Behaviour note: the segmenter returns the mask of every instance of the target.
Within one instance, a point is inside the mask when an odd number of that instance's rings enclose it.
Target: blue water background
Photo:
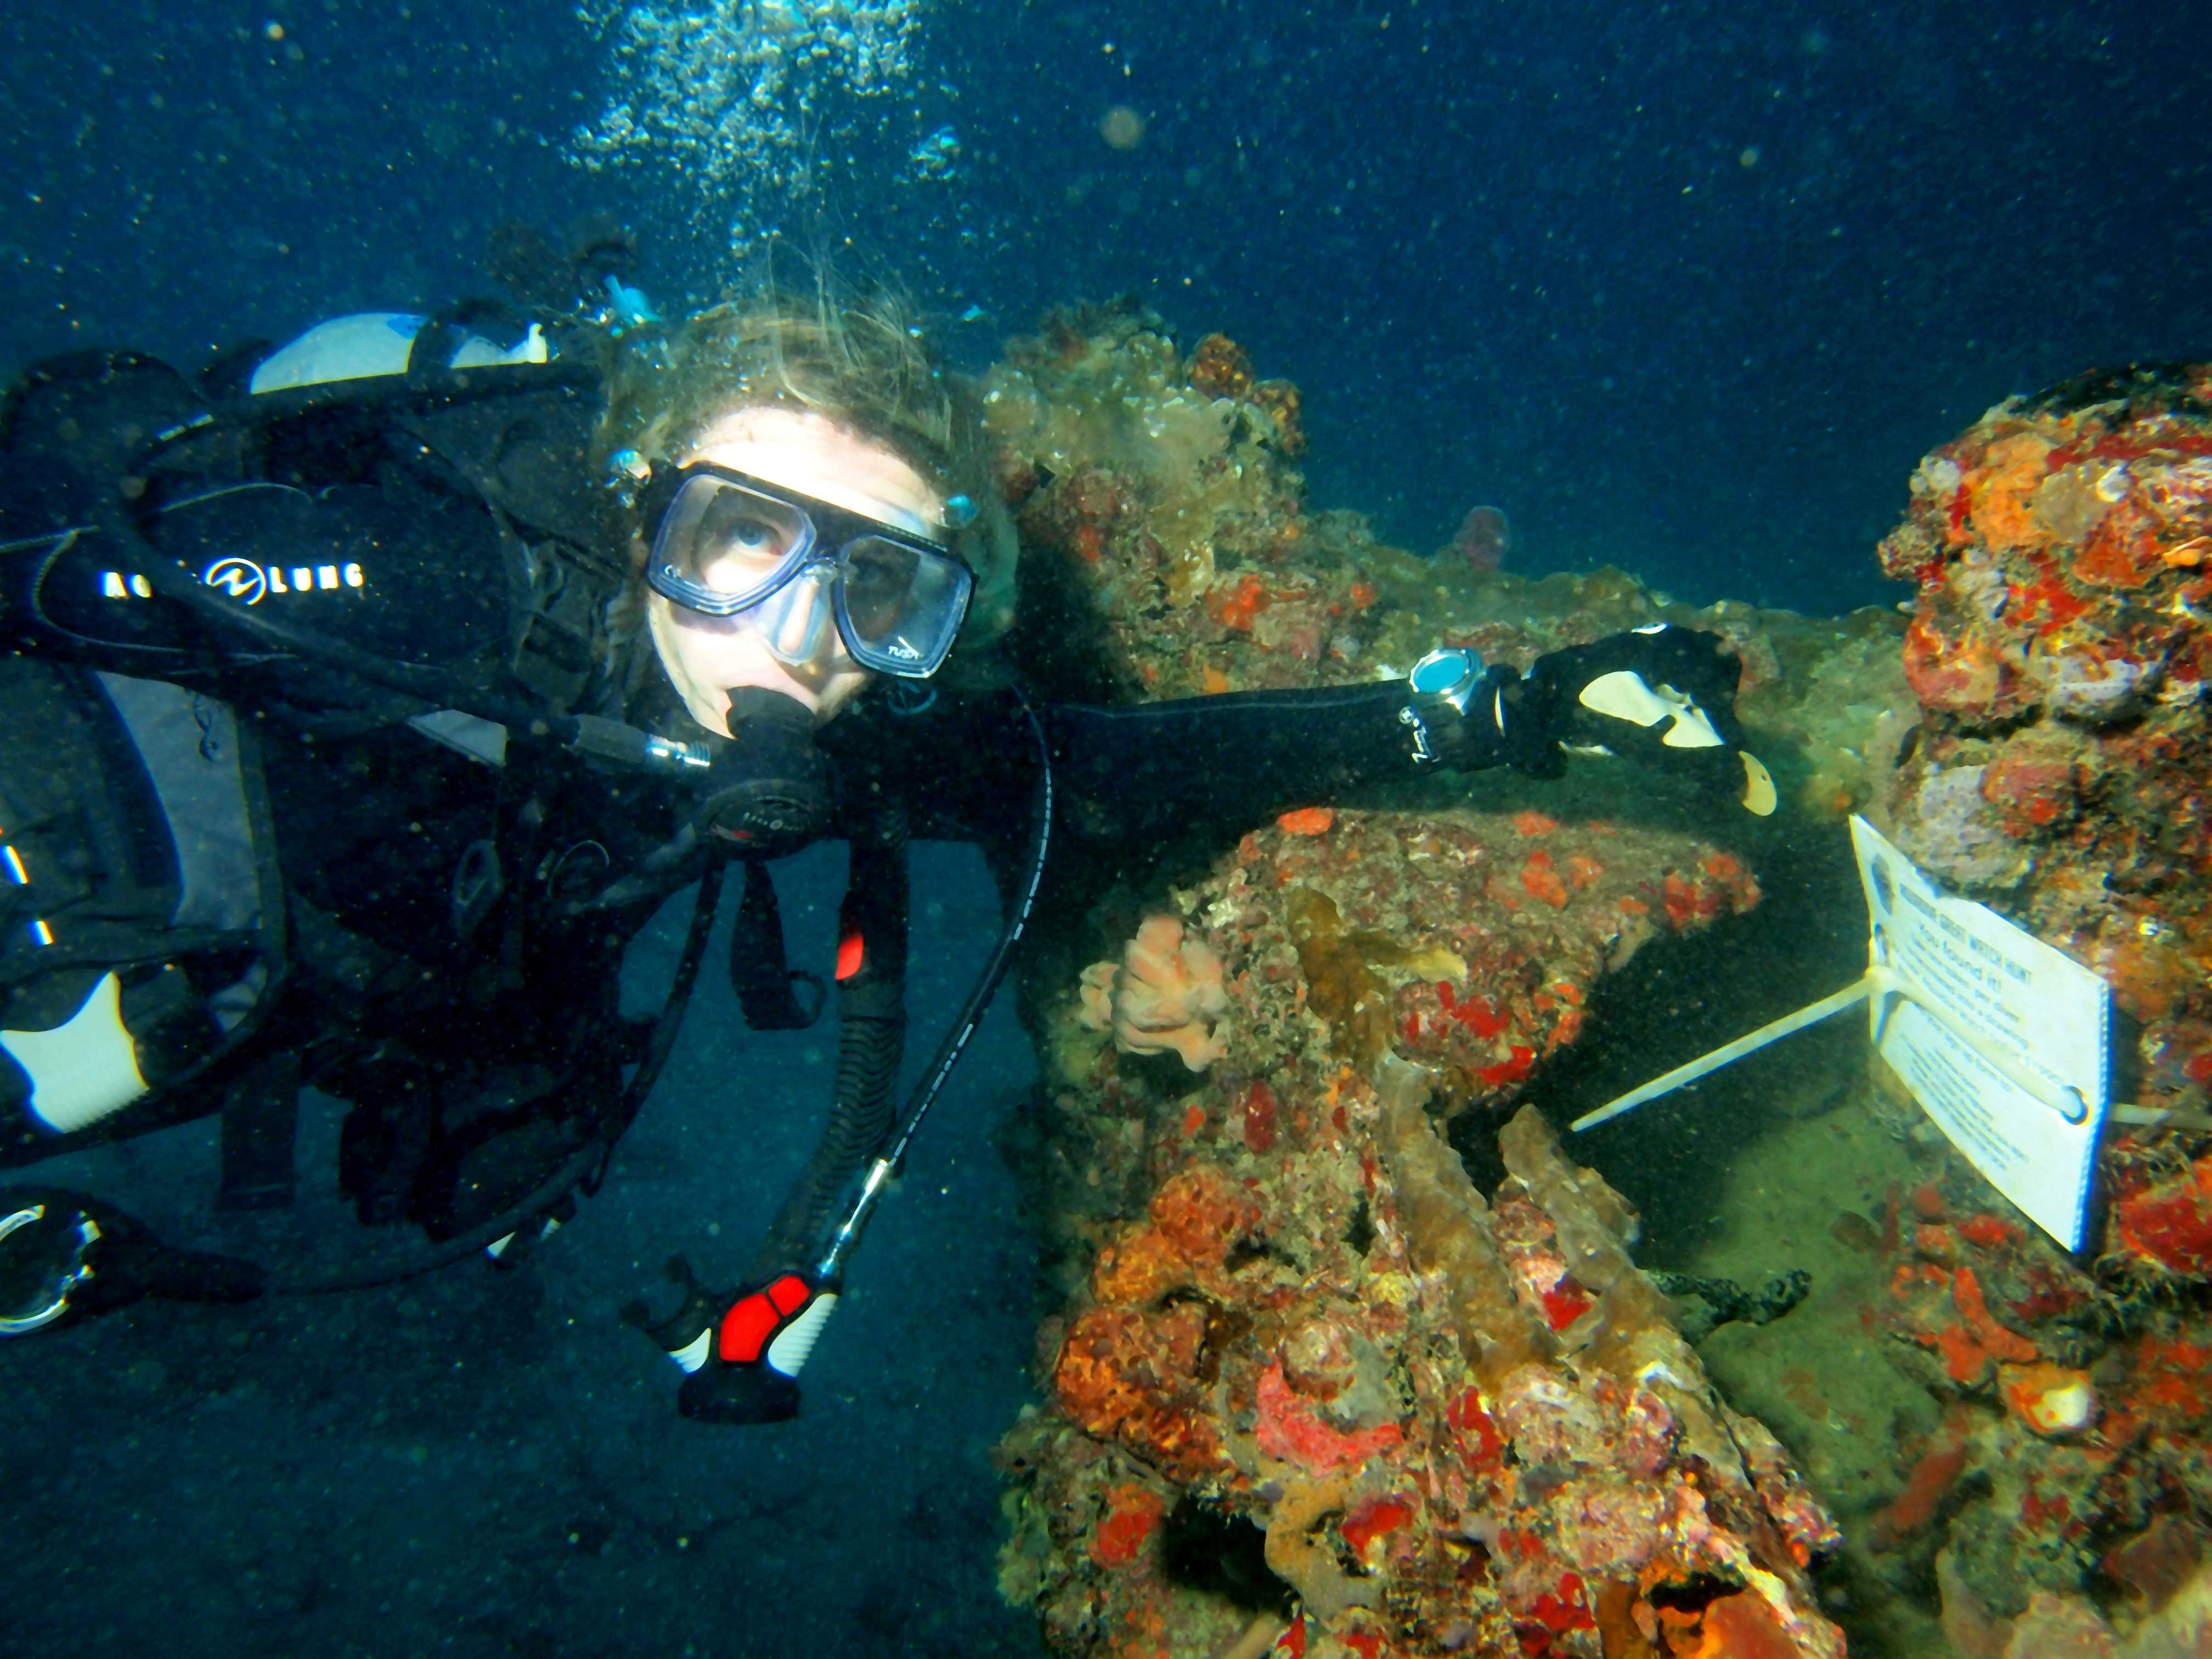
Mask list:
[[[674,1368],[615,1314],[633,1296],[673,1306],[661,1267],[680,1250],[709,1281],[728,1285],[802,1164],[827,1103],[835,1032],[747,1033],[721,971],[732,907],[726,907],[680,1046],[601,1189],[571,1226],[512,1273],[471,1263],[380,1291],[210,1309],[146,1304],[0,1347],[0,1469],[10,1545],[0,1559],[0,1652],[407,1659],[425,1654],[578,1659],[645,1653],[753,1659],[884,1653],[958,1659],[1037,1654],[1034,1620],[1000,1601],[993,1558],[1002,1533],[988,1449],[1030,1400],[1036,1261],[995,1139],[1035,1075],[1024,1036],[1002,997],[860,1252],[847,1294],[807,1365],[801,1417],[770,1428],[704,1428],[676,1415]],[[338,1108],[309,1093],[295,1212],[210,1218],[219,1164],[212,1122],[37,1166],[37,1180],[103,1194],[173,1241],[254,1255],[309,1273],[343,1265],[337,1249],[363,1237],[332,1189]],[[988,950],[993,888],[973,848],[917,846],[908,1084],[921,1073]],[[793,963],[828,976],[844,854],[825,846],[779,866]],[[625,963],[625,1006],[656,1009],[681,945],[690,895],[675,897]]]
[[[955,331],[971,361],[1052,302],[1133,292],[1192,337],[1221,327],[1307,392],[1316,499],[1375,514],[1384,536],[1426,552],[1479,501],[1508,507],[1529,571],[1619,561],[1672,590],[1823,610],[1884,597],[1869,549],[1897,515],[1912,462],[1996,400],[2094,366],[2203,350],[2212,337],[2205,61],[2193,7],[2110,4],[1466,4],[1060,6],[996,1],[929,12],[913,82],[822,212],[787,229],[900,276],[951,316],[978,305],[990,315]],[[434,304],[474,288],[483,232],[508,214],[558,225],[581,206],[607,207],[653,234],[644,274],[659,293],[713,294],[725,252],[687,229],[684,174],[586,176],[560,160],[568,135],[600,107],[608,49],[562,5],[324,3],[16,7],[1,27],[0,364],[76,343],[130,340],[188,357],[249,332],[280,337],[337,309]],[[893,179],[906,143],[949,122],[963,147],[951,179]],[[1135,149],[1110,149],[1097,124],[1118,103],[1146,118]]]

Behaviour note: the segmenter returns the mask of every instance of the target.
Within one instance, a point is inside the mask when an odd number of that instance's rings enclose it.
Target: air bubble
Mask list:
[[[859,6],[840,0],[648,0],[629,7],[586,5],[584,15],[608,42],[605,100],[599,118],[574,131],[562,151],[568,162],[588,170],[626,169],[651,173],[669,185],[658,199],[687,204],[691,229],[742,243],[814,203],[824,185],[813,157],[848,151],[859,135],[915,130],[914,74],[923,10],[914,0]],[[908,154],[908,176],[916,180],[951,177],[958,143],[947,126]]]

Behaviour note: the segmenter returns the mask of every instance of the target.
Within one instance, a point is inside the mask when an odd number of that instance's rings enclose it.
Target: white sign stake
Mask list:
[[[1869,1000],[1873,1042],[1932,1118],[1981,1174],[2069,1251],[2081,1249],[2098,1139],[2109,1105],[2110,992],[2098,976],[1982,905],[1946,895],[1862,817],[1850,822],[1870,921],[1869,970],[1859,982],[1674,1070],[1575,1121],[1576,1132],[1595,1127],[1784,1036]]]
[[[1857,1005],[1870,994],[1874,988],[1871,974],[1845,989],[1774,1021],[1703,1056],[1692,1060],[1573,1121],[1571,1127],[1575,1133],[1595,1127],[1637,1107],[1719,1069],[1771,1042]]]

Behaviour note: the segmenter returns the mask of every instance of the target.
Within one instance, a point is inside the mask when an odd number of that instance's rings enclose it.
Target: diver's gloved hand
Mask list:
[[[111,1205],[63,1188],[0,1188],[0,1336],[25,1334],[73,1318],[90,1316],[149,1296],[189,1301],[234,1302],[254,1298],[265,1289],[265,1273],[253,1263],[166,1246],[143,1224]]]
[[[1626,755],[1723,787],[1760,816],[1773,811],[1776,793],[1765,767],[1743,749],[1732,708],[1741,664],[1717,636],[1665,623],[1540,656],[1525,677],[1504,664],[1485,670],[1473,653],[1455,647],[1431,653],[1408,675],[1411,696],[1400,718],[1412,731],[1415,760],[1466,770],[1504,763],[1534,777],[1558,777],[1572,753]]]
[[[1508,728],[1505,699],[1516,696],[1520,676],[1510,665],[1500,665],[1486,670],[1477,653],[1465,647],[1449,647],[1432,651],[1420,659],[1407,676],[1408,699],[1398,716],[1409,732],[1413,757],[1417,765],[1437,765],[1454,770],[1479,770],[1505,764],[1550,776],[1565,769],[1554,743],[1526,739],[1536,729],[1516,721]]]
[[[1502,699],[1509,763],[1540,775],[1556,775],[1565,753],[1618,754],[1705,780],[1735,794],[1747,809],[1763,817],[1774,811],[1776,794],[1771,775],[1744,747],[1734,709],[1741,661],[1716,635],[1663,623],[1541,656]]]

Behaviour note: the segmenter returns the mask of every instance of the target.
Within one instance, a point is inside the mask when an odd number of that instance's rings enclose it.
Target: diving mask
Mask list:
[[[939,668],[951,649],[973,591],[973,576],[963,561],[923,536],[714,465],[702,462],[684,468],[647,497],[647,517],[655,526],[646,574],[649,586],[672,603],[714,617],[745,615],[769,651],[788,665],[813,660],[832,620],[849,654],[860,667],[900,678],[924,678]]]

